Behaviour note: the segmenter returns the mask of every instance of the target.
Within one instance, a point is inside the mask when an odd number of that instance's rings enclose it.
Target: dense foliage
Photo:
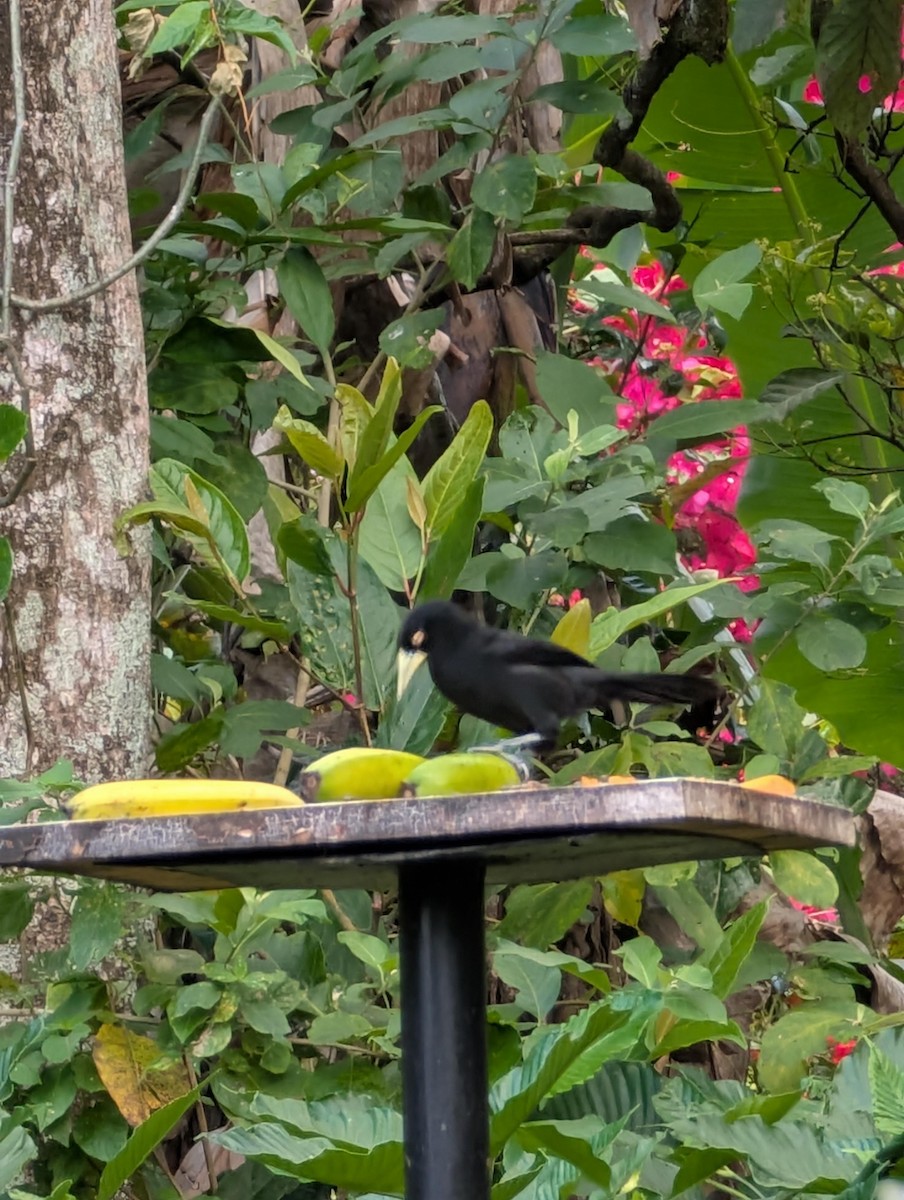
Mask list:
[[[901,154],[899,4],[881,0],[812,5],[736,0],[725,54],[703,44],[637,102],[657,52],[642,65],[630,23],[593,0],[559,0],[500,16],[450,10],[406,18],[362,36],[336,65],[324,24],[302,56],[281,23],[231,1],[125,2],[117,11],[134,63],[177,51],[183,68],[213,52],[211,91],[230,102],[236,146],[208,145],[199,157],[223,173],[146,263],[143,290],[152,410],[151,499],[122,518],[124,546],[135,522],[154,521],[157,769],[285,777],[316,754],[318,737],[415,749],[484,743],[491,732],[466,717],[457,725],[422,671],[400,702],[392,691],[395,638],[403,608],[418,600],[469,592],[500,624],[559,639],[609,668],[718,671],[727,683],[725,708],[700,730],[639,708],[619,727],[598,715],[569,728],[543,769],[558,782],[602,774],[790,777],[803,793],[859,810],[904,761],[900,735],[904,512],[896,488],[904,447],[898,399],[904,316],[897,209],[876,182]],[[743,1200],[811,1192],[866,1198],[901,1154],[904,1070],[901,1014],[868,1007],[869,970],[901,981],[889,928],[875,941],[860,910],[857,854],[783,852],[764,860],[664,867],[559,885],[506,888],[493,898],[490,1046],[494,1198],[702,1194],[712,1184]],[[395,897],[242,889],[188,896],[142,896],[97,883],[9,879],[0,886],[0,941],[33,936],[35,904],[71,915],[68,944],[35,956],[23,981],[0,975],[0,1196],[112,1197],[126,1180],[138,1195],[394,1196],[402,1191]],[[511,292],[529,252],[547,246],[561,317],[543,349],[512,336],[495,356],[512,364],[510,403],[476,394],[458,418],[435,387],[411,410],[415,379],[436,371],[436,341],[470,295]],[[243,116],[264,96],[308,85],[319,93],[271,123],[292,145],[281,164],[257,160]],[[57,816],[48,800],[74,784],[63,763],[39,780],[0,783],[1,821]],[[800,950],[759,939],[771,891],[817,913]],[[395,279],[397,304],[368,341],[350,320],[355,286]],[[539,104],[564,114],[562,148],[536,150],[504,136]],[[287,70],[243,91],[242,66],[256,37],[286,51]],[[410,176],[403,139],[433,129],[443,154]],[[564,77],[520,93],[541,46],[561,55]],[[633,120],[633,149],[615,179],[601,145]],[[130,132],[128,151],[139,156],[161,129],[166,103]],[[401,114],[392,103],[418,84],[437,85],[435,105]],[[669,915],[668,938],[642,932],[651,906]],[[22,429],[4,414],[0,453],[11,454]],[[736,1060],[721,1074],[700,1044]],[[160,176],[133,197],[152,208]],[[249,316],[254,278],[264,317]],[[0,592],[10,575],[0,538]],[[670,196],[685,213],[665,221]],[[286,470],[265,471],[268,449]]]

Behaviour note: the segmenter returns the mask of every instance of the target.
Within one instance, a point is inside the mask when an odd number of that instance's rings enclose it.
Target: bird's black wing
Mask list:
[[[552,668],[568,668],[581,667],[591,670],[595,669],[588,660],[557,644],[549,641],[542,641],[506,631],[491,630],[492,637],[487,639],[486,654],[507,663]]]

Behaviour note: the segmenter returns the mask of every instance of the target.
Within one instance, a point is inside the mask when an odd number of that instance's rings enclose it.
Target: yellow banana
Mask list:
[[[203,779],[155,779],[111,782],[88,787],[67,802],[66,807],[72,819],[79,821],[227,812],[301,805],[303,801],[288,789],[272,784],[250,781]]]
[[[330,753],[319,759],[305,770],[300,777],[300,793],[307,801],[324,802],[348,800],[377,800],[397,797],[403,781],[411,771],[424,761],[423,757],[402,751],[380,748],[352,747]]]
[[[402,788],[402,795],[427,797],[488,792],[516,786],[527,780],[528,772],[526,765],[515,758],[492,752],[465,752],[440,756],[423,762],[406,776]]]

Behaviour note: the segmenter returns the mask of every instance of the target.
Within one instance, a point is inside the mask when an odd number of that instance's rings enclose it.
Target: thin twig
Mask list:
[[[20,409],[25,419],[24,449],[25,459],[15,480],[6,493],[0,496],[0,509],[8,507],[16,500],[23,490],[37,463],[34,445],[33,428],[31,418],[31,392],[18,353],[11,336],[5,333],[0,333],[0,349],[6,352],[12,373],[19,386],[20,398]]]
[[[14,125],[4,186],[3,272],[2,277],[2,298],[0,302],[0,334],[8,338],[11,332],[11,303],[14,255],[14,192],[25,127],[25,101],[24,68],[21,45],[21,16],[19,0],[9,0],[8,6],[10,25],[10,66],[14,108]]]
[[[310,671],[306,663],[302,660],[296,682],[294,702],[297,707],[304,707],[305,702],[311,679]],[[274,784],[284,787],[286,783],[293,756],[292,747],[287,745],[282,747],[273,780]],[[302,733],[300,726],[287,731],[287,738],[299,739]]]
[[[89,298],[107,289],[110,285],[136,268],[148,258],[178,222],[188,202],[194,183],[209,130],[220,105],[219,97],[213,97],[205,110],[200,124],[197,143],[184,180],[176,199],[163,222],[129,259],[107,275],[91,284],[66,295],[37,300],[16,295],[11,296],[12,304],[27,311],[48,312],[65,308]]]
[[[339,902],[334,892],[330,889],[324,888],[321,893],[325,902],[332,910],[343,930],[350,932],[357,931],[357,927],[342,907]]]

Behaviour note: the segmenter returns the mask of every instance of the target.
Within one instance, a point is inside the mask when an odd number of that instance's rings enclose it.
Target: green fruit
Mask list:
[[[424,759],[420,756],[401,751],[377,748],[353,747],[327,754],[305,770],[300,777],[300,793],[305,800],[313,802],[329,802],[349,800],[377,800],[397,797],[403,781]]]
[[[466,752],[441,756],[424,761],[406,776],[402,789],[403,796],[442,796],[488,792],[517,786],[527,779],[528,769],[520,760],[491,752]]]

